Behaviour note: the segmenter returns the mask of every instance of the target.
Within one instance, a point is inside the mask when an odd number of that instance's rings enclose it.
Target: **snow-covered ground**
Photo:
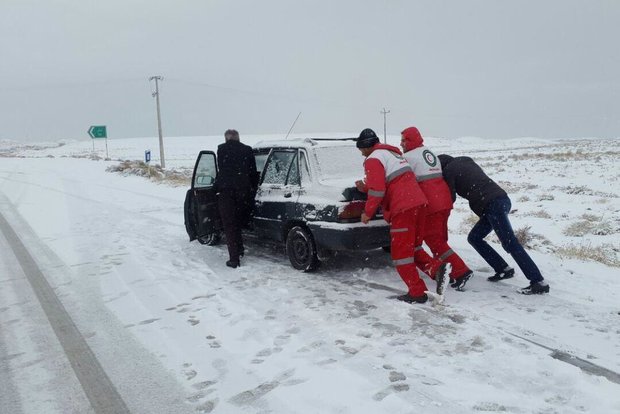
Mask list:
[[[133,412],[159,412],[140,400],[135,383],[114,363],[135,364],[135,382],[166,377],[155,394],[178,393],[187,412],[240,413],[459,413],[482,412],[545,413],[620,413],[620,166],[619,140],[548,140],[535,138],[506,140],[428,138],[425,143],[437,153],[472,156],[508,191],[513,203],[512,224],[527,241],[532,256],[552,288],[548,296],[521,296],[515,290],[528,282],[519,271],[514,279],[495,284],[485,281],[493,272],[465,241],[473,221],[466,202],[458,200],[450,219],[451,245],[476,272],[465,292],[448,291],[444,309],[402,303],[387,298],[405,289],[384,251],[339,255],[312,274],[297,272],[290,266],[282,248],[250,240],[241,267],[232,271],[223,264],[228,257],[224,246],[209,247],[188,242],[183,223],[183,203],[186,187],[105,171],[120,160],[143,160],[145,149],[151,149],[154,163],[158,162],[157,138],[108,140],[109,161],[92,158],[93,142],[67,142],[26,146],[0,141],[0,211],[15,229]],[[41,352],[18,335],[23,327],[37,329],[37,321],[15,315],[22,311],[10,274],[0,277],[0,320],[4,337],[14,339],[7,363],[16,378],[16,392],[26,401],[37,388],[38,381],[59,375],[53,364],[35,363],[39,377],[15,374],[21,369],[34,369],[27,361],[42,361]],[[199,149],[216,149],[222,137],[165,138],[166,168],[190,172]],[[241,137],[248,144],[282,136]],[[105,141],[95,141],[95,153],[105,158]],[[42,400],[46,412],[67,412],[61,407],[51,407]],[[509,263],[515,263],[494,241]]]

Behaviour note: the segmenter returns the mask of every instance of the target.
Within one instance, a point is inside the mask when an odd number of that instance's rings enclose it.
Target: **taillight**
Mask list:
[[[365,200],[355,200],[341,206],[339,208],[338,221],[359,221],[361,216],[364,211],[365,204]]]

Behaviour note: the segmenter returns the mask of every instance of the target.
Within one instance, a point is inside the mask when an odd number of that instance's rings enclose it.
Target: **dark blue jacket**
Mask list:
[[[474,162],[472,158],[464,156],[458,157],[452,157],[448,155],[442,154],[438,156],[441,163],[443,176],[449,187],[451,192],[453,201],[456,201],[456,194],[468,200],[471,210],[479,216],[483,215],[488,204],[493,200],[499,197],[507,197],[507,193],[496,183],[486,175],[480,166]]]

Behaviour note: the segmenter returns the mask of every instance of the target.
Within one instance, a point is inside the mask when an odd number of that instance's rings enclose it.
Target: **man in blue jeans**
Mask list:
[[[470,157],[453,157],[443,154],[438,156],[441,163],[444,178],[450,188],[454,201],[457,194],[467,199],[472,210],[480,219],[468,234],[468,241],[474,248],[495,271],[495,275],[487,279],[492,282],[510,278],[514,276],[514,271],[506,262],[484,239],[492,230],[496,233],[503,247],[513,258],[530,283],[528,287],[522,288],[520,292],[527,295],[549,293],[549,286],[541,274],[538,268],[516,237],[509,220],[508,215],[511,209],[511,202],[506,192],[496,183],[486,175],[479,165],[474,162]]]

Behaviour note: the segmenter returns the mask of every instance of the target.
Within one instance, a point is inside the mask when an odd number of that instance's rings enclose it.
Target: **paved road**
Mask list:
[[[38,300],[84,391],[95,413],[100,414],[118,414],[129,413],[127,406],[101,366],[90,348],[32,257],[17,235],[0,212],[0,228],[19,265],[33,290]]]
[[[96,309],[96,303],[83,304],[84,312],[100,316],[102,321],[93,321],[85,338],[57,294],[58,286],[52,286],[50,279],[38,262],[49,262],[42,258],[46,246],[34,246],[33,242],[41,243],[19,215],[4,195],[0,193],[0,326],[0,412],[13,414],[56,413],[94,413],[98,414],[149,413],[183,413],[189,411],[178,385],[140,345],[123,331],[122,327],[102,309]],[[104,359],[103,365],[87,340],[98,333],[99,338],[109,338],[105,341],[99,340],[97,349]],[[56,270],[64,268],[60,263],[53,266]]]

